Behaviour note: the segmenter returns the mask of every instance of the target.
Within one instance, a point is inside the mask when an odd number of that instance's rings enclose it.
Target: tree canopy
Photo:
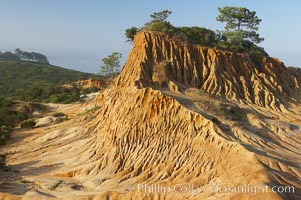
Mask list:
[[[150,15],[151,20],[149,22],[145,23],[144,27],[141,29],[144,30],[157,31],[166,33],[171,34],[174,32],[175,28],[167,19],[172,13],[173,12],[168,10],[164,10],[159,12],[154,12],[154,13]]]
[[[227,23],[226,24],[224,34],[227,39],[231,42],[235,42],[239,41],[246,40],[256,43],[261,43],[264,39],[260,37],[258,33],[256,32],[260,23],[262,20],[257,17],[255,11],[250,11],[249,9],[242,7],[232,7],[226,6],[228,7],[220,8],[218,9],[220,13],[220,14],[217,18],[218,21]]]
[[[263,48],[256,45],[257,44],[263,41],[263,40],[257,32],[261,20],[256,16],[256,12],[242,7],[226,7],[218,9],[220,13],[217,19],[218,21],[226,23],[225,29],[221,31],[214,31],[206,28],[194,26],[192,27],[174,27],[167,19],[172,13],[172,11],[166,10],[155,12],[150,15],[150,21],[146,22],[142,28],[133,27],[126,29],[125,34],[128,42],[132,43],[135,35],[140,31],[154,31],[166,33],[174,38],[174,39],[187,42],[193,44],[197,44],[227,50],[234,52],[242,52],[259,55],[267,55]]]
[[[172,11],[166,10],[164,10],[159,12],[155,12],[149,16],[151,17],[151,22],[166,22],[166,20],[169,16],[170,15],[172,14]]]
[[[140,29],[136,27],[132,27],[125,30],[125,35],[127,39],[126,41],[130,43],[132,43],[135,35],[141,30],[162,32],[166,33],[175,37],[175,39],[192,43],[196,44],[200,44],[209,46],[213,46],[212,44],[216,44],[215,40],[216,36],[215,37],[215,32],[209,29],[193,26],[195,27],[174,27],[167,19],[172,13],[172,11],[166,10],[162,10],[164,11],[154,12],[154,13],[150,15],[150,21],[145,23],[144,27],[140,28]]]
[[[125,30],[125,35],[127,39],[126,38],[126,42],[132,43],[134,39],[134,37],[139,31],[139,29],[138,28],[133,26],[134,27],[129,28]]]
[[[258,26],[259,24],[262,20],[257,17],[255,11],[251,11],[248,9],[244,7],[230,7],[229,6],[222,8],[218,8],[219,13],[221,14],[217,17],[217,21],[225,22],[227,23],[225,27],[226,30],[230,30],[237,29],[239,30],[244,28],[252,30],[258,30]]]
[[[103,65],[101,66],[100,73],[103,74],[109,74],[113,80],[114,76],[114,70],[119,68],[120,66],[120,59],[122,58],[122,54],[118,52],[113,52],[112,54],[107,57],[102,59]]]

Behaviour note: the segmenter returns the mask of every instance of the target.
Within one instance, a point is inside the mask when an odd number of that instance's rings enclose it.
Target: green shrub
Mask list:
[[[229,117],[230,120],[237,121],[243,120],[245,118],[245,114],[242,109],[237,106],[236,106],[229,104],[225,103],[221,103],[219,106],[219,110],[220,114],[224,116],[225,117]]]
[[[92,113],[93,113],[97,110],[100,109],[100,106],[94,105],[96,106],[91,107],[93,108],[87,109],[85,109],[87,110],[80,114],[81,115],[86,115]]]
[[[23,120],[26,119],[26,115],[23,113],[18,112],[16,111],[12,111],[11,109],[11,105],[12,107],[13,103],[11,100],[4,98],[0,97],[0,146],[4,144],[9,137],[12,130],[12,128],[13,124],[18,123]]]
[[[6,134],[10,133],[12,131],[12,127],[11,126],[3,125],[2,127],[1,125],[1,129],[0,132]]]
[[[28,119],[23,121],[22,121],[20,125],[22,129],[23,128],[33,128],[36,124],[35,120],[33,119]]]
[[[66,115],[62,112],[56,112],[58,113],[54,113],[53,116],[54,117],[64,117]]]
[[[24,120],[28,118],[27,117],[26,114],[19,112],[10,110],[10,108],[0,108],[0,126],[4,125],[8,125],[11,126],[16,123],[20,123],[19,122]]]
[[[54,190],[62,184],[64,182],[61,180],[57,180],[59,181],[56,181],[53,185],[49,187],[50,188],[48,189],[53,191]]]
[[[81,91],[77,88],[67,88],[60,86],[48,85],[50,86],[42,86],[36,85],[31,88],[28,88],[27,90],[20,92],[20,96],[18,98],[19,100],[26,101],[40,102],[47,103],[63,103],[65,104],[75,102],[80,100],[80,93]],[[89,91],[95,91],[95,89],[94,88]]]
[[[55,123],[56,124],[61,123],[67,120],[69,120],[68,115],[63,116],[65,117],[60,117],[56,118]]]
[[[90,88],[83,88],[80,92],[80,94],[84,95],[96,92],[98,92],[100,89],[96,87],[92,87]]]
[[[166,33],[172,35],[175,33],[175,27],[174,27],[168,22],[153,22],[151,23],[147,23],[144,29],[149,31],[153,31]]]
[[[3,125],[0,130],[0,146],[4,144],[5,144],[5,143],[10,136],[11,130],[12,132],[12,127],[10,126]]]
[[[5,108],[10,107],[11,107],[13,103],[11,100],[6,99],[2,97],[0,97],[0,106],[3,107],[7,107]]]
[[[174,36],[178,39],[188,42],[192,44],[198,44],[208,46],[215,46],[217,42],[216,40],[216,36],[215,32],[209,29],[204,28],[200,27],[179,27],[175,29],[175,33]]]
[[[25,184],[31,184],[35,182],[33,182],[25,179],[21,179],[20,182],[20,183]]]
[[[6,156],[5,154],[0,154],[0,168],[3,168],[5,166]]]
[[[125,33],[127,40],[126,40],[127,42],[132,43],[134,39],[134,37],[139,31],[140,30],[136,27],[133,27],[126,29]]]
[[[55,124],[58,124],[64,122],[66,120],[63,118],[58,118],[55,120]]]

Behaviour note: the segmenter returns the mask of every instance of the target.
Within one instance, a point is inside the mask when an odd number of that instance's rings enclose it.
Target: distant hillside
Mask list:
[[[34,88],[41,88],[55,86],[73,82],[75,81],[87,79],[91,78],[96,79],[101,79],[101,76],[96,75],[63,68],[46,64],[41,64],[29,62],[17,61],[0,61],[0,95],[4,97],[18,97],[25,92]]]
[[[18,48],[13,52],[7,51],[3,53],[0,50],[0,59],[8,61],[28,61],[32,62],[45,64],[49,64],[49,62],[46,56],[40,53],[34,52],[30,52],[22,51],[22,50]]]

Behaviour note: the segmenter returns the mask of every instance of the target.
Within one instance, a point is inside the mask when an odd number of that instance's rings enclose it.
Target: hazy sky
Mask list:
[[[289,66],[301,66],[301,47],[301,26],[299,26],[301,18],[301,0],[295,0],[276,1],[268,0],[144,0],[41,0],[0,0],[0,6],[1,10],[0,14],[1,24],[0,51],[11,50],[18,48],[28,51],[36,51],[47,55],[52,64],[83,71],[92,72],[97,72],[101,63],[101,59],[114,51],[120,51],[124,56],[123,63],[132,47],[125,42],[124,30],[132,25],[140,27],[149,19],[149,15],[156,11],[167,9],[173,12],[169,19],[174,26],[201,26],[215,30],[224,28],[224,24],[216,21],[218,13],[217,8],[228,5],[233,6],[243,6],[256,11],[258,16],[262,19],[259,32],[266,40],[261,44],[272,57],[278,57]]]

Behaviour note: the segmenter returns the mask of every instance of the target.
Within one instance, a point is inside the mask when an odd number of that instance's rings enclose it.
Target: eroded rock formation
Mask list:
[[[39,160],[30,167],[56,166],[49,171],[26,177],[40,184],[38,192],[48,193],[62,199],[70,198],[113,199],[301,199],[301,156],[300,131],[301,111],[298,97],[294,96],[300,86],[299,80],[289,72],[279,60],[266,57],[255,57],[244,54],[238,54],[177,42],[160,33],[143,32],[136,35],[133,49],[120,75],[115,79],[115,83],[101,93],[96,102],[89,103],[100,106],[98,110],[88,115],[81,115],[66,122],[61,126],[38,137],[36,134],[27,140],[34,144],[35,150],[26,150],[27,144],[20,145],[22,156],[17,153],[7,159],[11,165],[19,165],[25,162]],[[204,188],[199,191],[173,191],[166,193],[150,190],[139,190],[139,184],[151,186],[157,184],[172,188],[179,183],[182,187]],[[268,187],[268,192],[236,192],[214,191],[214,185],[228,187],[250,185]],[[236,121],[227,116],[222,116],[219,105],[224,102],[238,106],[243,112],[237,113],[233,109]],[[64,181],[61,185],[54,192],[44,187],[49,181],[42,175]],[[294,192],[278,193],[271,192],[272,186],[294,186]],[[79,191],[72,191],[68,185],[75,182]],[[29,197],[32,193],[25,194]]]
[[[227,97],[229,99],[237,101],[243,101],[274,109],[279,109],[282,103],[284,103],[290,95],[296,88],[300,88],[300,84],[295,77],[290,74],[282,62],[278,59],[267,57],[258,57],[246,54],[234,53],[198,46],[190,45],[186,43],[174,41],[164,34],[148,32],[142,32],[135,37],[134,47],[118,81],[118,85],[129,84],[133,84],[133,81],[127,80],[136,80],[135,83],[141,87],[146,87],[158,83],[162,86],[168,86],[169,89],[176,90],[192,87],[198,88],[210,94]]]
[[[103,89],[106,84],[104,81],[100,80],[93,79],[89,79],[87,80],[81,80],[76,82],[72,82],[74,83],[64,85],[64,87],[71,88],[86,89],[84,88],[90,89],[92,88]]]

